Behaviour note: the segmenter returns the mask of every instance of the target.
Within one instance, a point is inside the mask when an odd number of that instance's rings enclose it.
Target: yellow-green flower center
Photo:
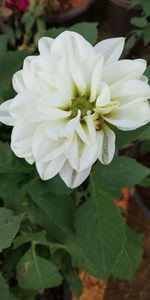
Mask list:
[[[82,118],[88,114],[88,112],[92,114],[93,113],[93,109],[95,105],[94,106],[94,102],[89,102],[89,98],[88,100],[85,96],[79,96],[81,97],[73,98],[72,101],[70,109],[72,112],[71,117],[73,118],[77,116],[78,112],[79,109],[81,112],[81,118]]]

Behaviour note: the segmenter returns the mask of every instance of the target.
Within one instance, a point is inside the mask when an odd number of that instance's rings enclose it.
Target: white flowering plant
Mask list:
[[[122,188],[138,184],[149,175],[149,170],[134,159],[119,154],[119,150],[135,140],[149,132],[150,109],[148,100],[150,96],[150,87],[144,74],[146,67],[146,62],[142,59],[129,60],[120,58],[124,45],[124,38],[113,38],[102,41],[93,46],[78,33],[71,31],[65,31],[53,39],[49,37],[44,37],[39,40],[38,54],[29,55],[25,52],[7,52],[7,62],[5,53],[1,54],[1,91],[0,120],[2,124],[0,131],[1,135],[0,150],[0,194],[2,206],[0,210],[0,249],[5,259],[0,278],[1,284],[4,288],[4,276],[10,286],[12,278],[16,273],[15,286],[11,290],[13,299],[18,299],[18,289],[22,299],[26,289],[33,300],[39,290],[59,286],[65,280],[79,300],[83,288],[77,273],[80,269],[107,281],[110,276],[130,280],[137,269],[142,256],[141,236],[129,228],[124,218],[124,212],[115,205],[115,200],[120,198]],[[5,287],[5,293],[10,293]],[[6,262],[11,260],[10,265]]]

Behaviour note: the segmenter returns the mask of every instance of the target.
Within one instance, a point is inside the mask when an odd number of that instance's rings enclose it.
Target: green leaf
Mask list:
[[[142,142],[140,149],[141,156],[142,155],[144,155],[150,151],[150,140],[145,140],[147,141]]]
[[[5,52],[7,49],[8,39],[9,37],[7,33],[3,34],[0,34],[0,54]]]
[[[149,0],[139,0],[140,4],[141,5],[143,9],[145,14],[148,16],[150,15],[150,4]]]
[[[7,284],[5,280],[2,275],[2,273],[0,273],[0,295],[2,300],[16,300],[18,299],[14,297],[10,292]]]
[[[76,231],[75,236],[67,240],[67,248],[72,257],[74,265],[92,274],[97,277],[102,277],[105,281],[110,277],[114,268],[114,262],[116,262],[115,273],[119,272],[120,265],[117,263],[123,252],[126,246],[128,253],[128,247],[131,249],[129,255],[131,260],[133,255],[134,257],[134,251],[132,251],[132,244],[128,246],[128,234],[126,232],[126,225],[124,222],[119,208],[115,206],[114,201],[115,199],[119,198],[120,190],[122,187],[136,183],[148,174],[149,170],[140,165],[132,159],[129,159],[125,157],[116,157],[113,163],[108,166],[100,166],[98,163],[91,173],[89,187],[88,189],[89,197],[86,202],[79,207],[75,216],[75,227]],[[135,260],[133,256],[134,265],[129,271],[129,277],[133,274],[138,265],[140,254]],[[127,254],[124,257],[124,264],[129,264]],[[137,253],[142,253],[138,245],[136,249]],[[122,272],[121,278],[126,278],[127,274]]]
[[[140,133],[139,138],[141,140],[150,140],[150,123],[148,124],[147,125],[144,130]]]
[[[79,299],[82,293],[82,283],[80,279],[75,270],[75,268],[74,270],[71,264],[70,265],[69,264],[65,270],[63,270],[63,275],[65,279],[68,283],[71,288],[72,292],[77,298],[78,299]]]
[[[97,23],[93,23],[83,22],[84,23],[79,23],[72,26],[68,28],[53,28],[49,30],[46,32],[46,36],[48,36],[52,38],[56,38],[59,34],[66,30],[73,31],[74,31],[80,34],[92,44],[95,44],[97,39]]]
[[[115,130],[116,136],[116,145],[117,149],[119,149],[123,148],[127,146],[132,142],[140,138],[140,136],[146,132],[150,130],[150,124],[146,124],[146,125],[139,128],[135,130],[126,132],[122,132],[121,130],[117,129]]]
[[[8,248],[11,244],[15,236],[19,229],[20,224],[24,216],[24,214],[22,214],[18,216],[14,216],[12,211],[5,208],[0,208],[0,251],[4,250],[2,249]]]
[[[98,170],[99,176],[99,190],[101,186],[108,186],[116,188],[121,189],[124,187],[129,187],[134,185],[140,183],[141,180],[150,174],[150,170],[139,163],[134,159],[128,157],[122,156],[118,157],[115,157],[112,162],[108,165],[97,164],[96,169]]]
[[[69,30],[75,31],[76,32],[80,34],[92,44],[95,44],[96,42],[98,33],[97,28],[98,24],[96,23],[92,23],[82,22],[84,23],[79,23],[74,25],[69,28]]]
[[[58,242],[64,240],[66,236],[72,232],[73,228],[73,219],[75,206],[73,200],[69,196],[65,195],[59,196],[47,191],[45,182],[39,181],[35,182],[32,186],[28,187],[29,201],[28,199],[29,207],[29,212],[32,216],[33,220],[40,225],[44,227],[47,231],[47,235],[54,241]]]
[[[131,24],[132,24],[140,28],[143,28],[148,26],[149,25],[147,19],[144,17],[135,17],[131,19]]]
[[[141,181],[140,184],[141,187],[148,188],[150,187],[150,177],[147,177]]]
[[[4,94],[4,97],[9,90],[9,94],[6,98],[9,96],[11,97],[12,95],[12,86],[11,88],[12,75],[21,68],[24,59],[28,54],[29,56],[29,52],[25,51],[6,51],[0,54],[0,79],[1,77],[0,84],[0,89],[2,97]]]
[[[43,192],[45,194],[50,194],[48,193],[55,194],[58,196],[64,195],[68,195],[70,194],[72,190],[68,188],[60,178],[58,175],[53,178],[47,181],[44,181],[42,180],[38,177],[33,178],[31,181],[27,182],[28,183],[24,185],[24,189],[25,191],[29,189],[31,190],[33,188],[34,192],[36,189],[37,186],[39,191],[39,192],[42,196]]]
[[[100,184],[100,180],[99,171],[97,167],[92,173],[90,179],[90,198],[82,205],[81,205],[77,211],[75,219],[75,224],[76,234],[74,238],[68,242],[67,246],[74,260],[74,264],[80,268],[92,274],[97,277],[100,277],[106,280],[109,278],[114,262],[122,250],[123,245],[126,238],[125,234],[124,225],[119,209],[115,206],[114,201],[114,194],[113,190],[108,188],[103,190]]]
[[[62,278],[57,269],[51,261],[47,259],[41,257],[36,254],[35,250],[36,249],[32,246],[21,259],[17,265],[17,274],[18,282],[19,286],[25,289],[37,290],[46,288],[55,287],[60,285],[62,281]]]
[[[73,269],[71,258],[70,256],[66,251],[66,249],[56,249],[55,247],[54,251],[51,251],[51,257],[52,261],[61,271],[65,280],[66,280],[69,285],[71,289],[73,294],[79,299],[82,293],[82,283],[79,276],[76,271],[74,267]]]
[[[21,190],[21,184],[26,180],[26,176],[23,174],[16,174],[14,173],[10,174],[8,173],[4,175],[0,175],[0,198],[1,196],[4,202],[4,206],[9,209],[13,210],[17,215],[26,211],[26,200],[24,195]]]
[[[30,243],[28,242],[32,243],[33,242],[37,244],[45,245],[49,245],[49,243],[46,239],[45,235],[45,231],[41,231],[41,232],[30,233],[22,232],[22,234],[20,235],[13,241],[14,249],[21,246],[21,245],[25,243]]]
[[[36,6],[34,12],[35,16],[38,17],[43,15],[44,13],[44,9],[43,5],[39,5],[41,4],[37,5]]]
[[[30,18],[31,18],[31,14],[29,12],[25,12],[22,16],[21,21],[23,24],[27,23]]]
[[[133,277],[141,260],[143,252],[141,242],[141,236],[136,233],[130,229],[128,228],[126,228],[127,240],[126,240],[123,248],[121,253],[118,257],[115,263],[112,271],[112,275],[117,278],[131,280]]]
[[[136,35],[134,34],[129,37],[128,38],[125,45],[125,50],[127,53],[134,47],[137,40]]]
[[[29,21],[25,23],[25,27],[26,33],[29,33],[30,31],[33,27],[35,23],[36,19],[36,17],[32,15],[33,16],[29,16],[31,17],[27,20]]]
[[[0,174],[5,174],[7,175],[13,173],[15,174],[26,173],[28,174],[31,173],[32,167],[31,167],[22,159],[17,158],[13,153],[8,143],[4,143],[0,141]]]
[[[150,40],[150,23],[149,26],[145,28],[144,27],[143,33],[144,45],[147,46],[149,44]]]

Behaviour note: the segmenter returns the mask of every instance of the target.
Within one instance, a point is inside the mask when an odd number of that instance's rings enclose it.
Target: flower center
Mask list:
[[[89,100],[84,96],[79,96],[81,97],[74,98],[72,99],[72,103],[70,109],[72,112],[71,117],[73,118],[77,116],[78,112],[79,109],[81,112],[81,118],[82,118],[87,115],[88,115],[88,111],[91,115],[93,113],[93,109],[95,105],[94,106],[94,102],[89,102]]]

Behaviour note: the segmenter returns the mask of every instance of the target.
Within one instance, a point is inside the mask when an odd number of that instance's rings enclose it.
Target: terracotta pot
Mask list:
[[[51,23],[57,24],[65,22],[70,20],[73,19],[86,11],[96,0],[83,0],[83,3],[80,4],[76,7],[66,11],[54,14],[50,16],[47,16],[48,22]]]
[[[129,8],[131,4],[132,0],[110,0],[110,2],[112,2],[117,5],[121,7]]]

